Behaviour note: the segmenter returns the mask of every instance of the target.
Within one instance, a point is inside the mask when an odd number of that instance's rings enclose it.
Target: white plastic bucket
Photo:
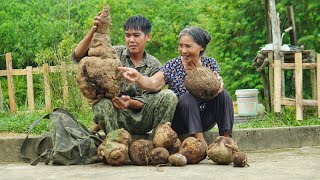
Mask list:
[[[237,97],[238,112],[239,116],[256,116],[258,112],[258,93],[259,95],[258,89],[239,89],[238,91],[237,89],[235,93]]]

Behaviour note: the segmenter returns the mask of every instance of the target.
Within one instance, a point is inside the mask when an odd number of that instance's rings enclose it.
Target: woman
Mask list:
[[[234,119],[233,114],[233,107],[232,100],[227,91],[223,90],[223,83],[221,78],[218,73],[220,72],[217,62],[212,58],[204,56],[205,50],[211,39],[210,35],[204,30],[197,27],[187,27],[180,32],[179,37],[179,45],[178,50],[181,56],[168,61],[157,73],[150,77],[143,76],[134,69],[131,68],[119,67],[119,70],[123,71],[123,76],[130,82],[135,82],[143,89],[150,91],[157,91],[166,85],[179,97],[179,100],[172,123],[172,128],[179,134],[187,134],[192,135],[207,145],[202,133],[211,129],[216,124],[218,124],[219,134],[223,136],[231,137]],[[206,101],[199,101],[189,93],[187,91],[184,85],[185,78],[189,71],[198,66],[204,66],[209,67],[212,71],[216,72],[216,74],[221,81],[221,87],[218,95],[213,99]]]

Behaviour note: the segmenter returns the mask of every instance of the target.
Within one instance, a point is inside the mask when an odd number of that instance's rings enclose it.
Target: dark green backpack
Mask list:
[[[99,161],[97,154],[97,147],[102,141],[98,136],[94,135],[80,122],[75,119],[74,116],[65,110],[60,108],[56,108],[50,113],[46,115],[40,119],[35,121],[30,125],[27,136],[21,147],[20,153],[21,157],[27,160],[31,160],[27,155],[27,148],[30,144],[28,140],[28,136],[36,124],[37,124],[43,119],[47,119],[51,120],[50,127],[50,132],[44,134],[37,139],[35,150],[39,155],[36,159],[32,160],[31,165],[36,165],[39,161],[43,161],[48,165],[52,160],[52,164],[63,165],[79,165],[95,163]]]

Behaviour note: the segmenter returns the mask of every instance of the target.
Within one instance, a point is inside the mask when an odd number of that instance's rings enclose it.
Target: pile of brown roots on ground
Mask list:
[[[207,150],[207,156],[218,165],[228,165],[233,162],[234,167],[240,167],[249,166],[247,163],[247,157],[244,152],[240,152],[238,146],[231,137],[218,136],[211,145],[210,144]]]
[[[176,132],[171,127],[171,123],[167,122],[158,126],[154,133],[153,141],[142,139],[133,140],[130,134],[125,129],[119,129],[109,132],[103,142],[98,148],[98,157],[106,164],[117,166],[129,164],[143,166],[147,165],[162,166],[183,166],[187,164],[198,164],[208,156],[211,159],[218,164],[229,164],[233,161],[234,165],[240,167],[247,165],[247,161],[245,154],[238,151],[239,149],[236,143],[230,138],[226,138],[222,136],[217,137],[214,143],[207,148],[201,141],[193,137],[188,137],[181,142]]]
[[[101,24],[99,24],[94,34],[89,47],[88,55],[82,58],[78,66],[77,81],[80,87],[80,90],[85,97],[92,100],[97,100],[104,97],[108,98],[112,98],[118,96],[120,92],[120,85],[121,77],[119,71],[116,69],[123,64],[120,61],[114,48],[112,47],[109,32],[111,24],[110,9],[108,5],[106,5],[100,15],[101,19]]]

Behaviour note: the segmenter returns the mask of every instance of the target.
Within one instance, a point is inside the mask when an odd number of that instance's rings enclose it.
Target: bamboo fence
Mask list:
[[[313,61],[312,63],[302,63],[302,52],[297,52],[293,53],[294,55],[294,63],[285,63],[281,60],[284,56],[284,54],[280,55],[280,60],[272,60],[272,52],[268,54],[270,65],[270,72],[273,74],[270,74],[270,82],[273,82],[271,88],[271,92],[273,92],[272,98],[274,105],[274,112],[281,112],[281,106],[296,106],[296,120],[303,120],[303,112],[304,106],[313,106],[318,108],[318,117],[320,117],[320,54],[317,54],[317,62]],[[295,98],[288,98],[281,94],[282,89],[284,80],[281,75],[283,70],[293,70],[295,78]],[[303,70],[308,69],[311,71],[310,76],[310,84],[312,91],[312,99],[303,99]]]
[[[6,70],[0,70],[0,77],[7,77],[8,87],[9,107],[11,112],[16,113],[17,111],[17,105],[15,95],[15,89],[14,85],[13,76],[26,76],[27,82],[27,93],[28,111],[35,111],[34,85],[33,78],[33,74],[43,74],[43,82],[45,102],[45,111],[49,111],[52,110],[51,88],[50,79],[50,73],[61,73],[61,79],[63,86],[63,106],[67,108],[69,96],[69,90],[67,78],[67,72],[72,71],[70,72],[75,72],[77,69],[77,65],[73,64],[69,65],[64,64],[56,66],[50,66],[44,63],[42,67],[33,67],[29,66],[24,69],[12,69],[12,57],[11,53],[6,53],[5,57],[6,59]],[[0,82],[0,111],[3,111],[3,107],[4,99]],[[86,98],[82,96],[82,104],[88,104]]]

